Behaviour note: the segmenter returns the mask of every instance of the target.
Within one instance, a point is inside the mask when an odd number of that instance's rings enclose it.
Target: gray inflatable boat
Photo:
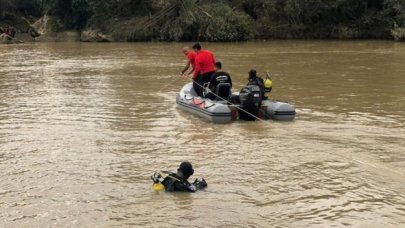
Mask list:
[[[192,83],[189,83],[184,86],[176,97],[176,101],[178,108],[187,112],[194,114],[214,123],[228,123],[239,119],[239,114],[242,108],[238,105],[230,104],[226,101],[222,100],[213,100],[206,98],[202,98],[198,96],[193,88]],[[257,118],[262,119],[270,119],[284,121],[292,121],[295,117],[295,109],[291,104],[284,102],[272,100],[263,100],[260,107],[260,111]]]

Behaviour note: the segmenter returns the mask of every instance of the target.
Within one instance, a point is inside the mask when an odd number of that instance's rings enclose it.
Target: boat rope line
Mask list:
[[[159,93],[164,89],[171,85],[175,85],[173,84],[178,81],[177,80],[174,76],[172,81],[171,79],[171,82],[166,84],[166,85],[160,88],[157,92],[158,93]]]
[[[265,120],[255,115],[254,115],[240,107],[233,103],[221,97],[214,93],[212,93],[216,98],[220,98],[219,99],[228,103],[234,107],[249,115],[254,118],[260,121],[266,122]],[[188,77],[189,79],[203,89],[205,89],[205,87],[200,84],[193,79],[192,77]]]

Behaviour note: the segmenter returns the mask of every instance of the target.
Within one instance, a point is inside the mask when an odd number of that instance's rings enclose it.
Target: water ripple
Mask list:
[[[335,44],[338,48],[321,42],[319,47],[310,43],[288,43],[274,41],[265,43],[227,44],[209,44],[232,74],[236,87],[245,84],[247,69],[260,63],[257,69],[261,72],[270,65],[275,72],[273,97],[291,102],[296,106],[297,118],[291,122],[238,122],[228,125],[212,124],[176,108],[175,99],[177,92],[187,81],[178,79],[176,73],[185,63],[180,51],[183,44],[57,44],[34,44],[19,46],[0,46],[0,97],[0,184],[0,226],[9,227],[65,227],[133,226],[160,227],[186,226],[203,227],[400,227],[405,221],[404,149],[405,143],[402,86],[405,82],[395,76],[403,67],[400,54],[385,43],[379,48],[374,45],[359,45],[365,49],[352,50],[360,46],[349,42]],[[175,171],[182,160],[189,160],[193,163],[196,177],[204,177],[208,182],[209,188],[195,194],[152,193],[150,175],[156,170]],[[370,89],[370,68],[379,73],[381,67],[387,81],[375,89]],[[379,61],[367,60],[369,54]]]

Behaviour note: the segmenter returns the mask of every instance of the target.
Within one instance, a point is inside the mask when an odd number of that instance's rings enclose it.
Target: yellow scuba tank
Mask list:
[[[270,89],[272,86],[272,80],[268,78],[267,77],[264,81],[264,85],[265,89]]]
[[[272,89],[272,81],[271,76],[269,72],[266,72],[267,74],[266,80],[265,78],[263,85],[264,83],[264,88],[266,93],[270,93]]]
[[[153,183],[152,188],[152,190],[157,191],[161,191],[165,190],[165,189],[164,185],[160,182],[156,183]]]

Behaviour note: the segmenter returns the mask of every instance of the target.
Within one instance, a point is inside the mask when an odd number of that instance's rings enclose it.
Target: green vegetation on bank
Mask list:
[[[92,30],[111,35],[117,41],[138,41],[151,40],[174,41],[241,41],[253,39],[292,38],[307,39],[316,38],[339,39],[388,39],[405,40],[405,0],[101,0],[0,0],[0,26],[13,25],[22,32],[26,32],[27,26],[23,26],[22,19],[31,23],[45,15],[55,19],[54,30],[58,31],[71,30],[83,31]]]

